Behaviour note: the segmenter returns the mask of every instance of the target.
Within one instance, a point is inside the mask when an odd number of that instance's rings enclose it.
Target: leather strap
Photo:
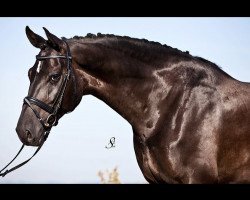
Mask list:
[[[54,58],[58,58],[69,59],[67,58],[72,59],[72,58],[70,55],[69,57],[61,55],[49,56],[38,56],[37,54],[36,59],[38,60],[42,60]]]
[[[43,102],[35,98],[28,96],[24,98],[25,103],[27,103],[27,100],[32,104],[36,105],[47,112],[51,114],[53,113],[54,109],[50,106]]]
[[[25,145],[23,144],[16,155],[4,168],[0,170],[0,173],[1,176],[5,176],[6,175],[4,171],[4,173],[1,173],[4,169],[5,169],[16,159],[23,149]]]
[[[47,138],[49,134],[49,131],[46,131],[44,136],[44,140],[41,144],[36,150],[32,156],[30,158],[10,169],[5,170],[5,172],[1,173],[4,169],[8,167],[17,157],[23,149],[25,145],[23,144],[19,151],[12,161],[7,165],[0,171],[0,176],[4,177],[4,176],[13,171],[19,168],[29,162],[39,151],[43,145]]]

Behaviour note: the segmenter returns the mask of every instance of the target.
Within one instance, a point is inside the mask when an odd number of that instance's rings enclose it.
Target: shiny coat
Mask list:
[[[60,117],[62,117],[66,112],[74,110],[79,103],[83,95],[93,95],[103,101],[128,121],[133,129],[134,147],[138,164],[148,183],[250,183],[250,85],[234,79],[227,74],[215,64],[202,58],[193,56],[188,53],[155,42],[111,35],[97,35],[89,34],[85,37],[75,37],[67,40],[72,54],[73,60],[72,64],[74,77],[66,90]],[[64,74],[65,70],[65,62],[57,58],[42,64],[41,73],[36,73],[37,63],[31,68],[29,74],[31,82],[29,94],[51,105],[61,82],[51,83],[48,77],[52,73]],[[24,104],[17,128],[17,132],[21,140],[28,145],[39,145],[37,138],[41,137],[43,131],[32,112]],[[58,37],[48,32],[46,40],[32,32],[29,28],[25,30],[32,45],[41,49],[40,55],[56,55],[65,53],[65,48]],[[28,128],[32,134],[33,140],[28,141],[24,131]],[[46,119],[47,113],[37,108],[41,115]],[[72,93],[73,85],[77,85],[76,94]]]

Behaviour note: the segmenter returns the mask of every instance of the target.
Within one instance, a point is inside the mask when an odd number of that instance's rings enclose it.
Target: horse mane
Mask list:
[[[75,36],[72,38],[68,38],[71,39],[79,40],[86,39],[91,39],[108,38],[112,38],[123,39],[137,42],[141,42],[145,44],[155,45],[156,46],[165,48],[170,49],[172,49],[178,51],[182,53],[189,54],[189,51],[186,51],[184,52],[176,48],[171,47],[165,44],[162,44],[158,42],[153,41],[149,41],[149,40],[143,38],[143,39],[134,38],[127,36],[120,36],[112,34],[105,34],[99,33],[95,34],[91,33],[87,33],[87,35],[85,36]]]
[[[206,64],[211,65],[216,68],[222,69],[218,65],[201,57],[197,56],[194,56],[189,53],[189,51],[182,51],[176,48],[174,48],[165,44],[162,44],[158,42],[148,40],[143,38],[143,39],[134,38],[127,36],[122,36],[111,34],[105,34],[99,33],[95,34],[91,33],[87,33],[87,35],[85,36],[74,36],[71,38],[68,39],[71,40],[80,40],[93,39],[93,40],[105,38],[116,39],[124,40],[128,41],[137,42],[143,44],[152,46],[158,48],[160,48],[171,51],[177,54],[180,54],[186,57],[192,58],[193,59],[198,60]]]
[[[210,61],[198,56],[195,56],[193,57],[203,62],[214,66],[220,69],[221,69],[221,67],[214,63]]]

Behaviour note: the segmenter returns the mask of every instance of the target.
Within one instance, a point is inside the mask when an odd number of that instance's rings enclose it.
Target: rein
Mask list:
[[[65,43],[67,47],[67,51],[66,55],[44,56],[36,56],[36,60],[42,61],[41,60],[57,58],[66,59],[67,61],[67,71],[65,75],[61,86],[60,87],[59,91],[55,99],[52,107],[49,105],[33,97],[29,96],[25,97],[24,100],[24,104],[28,105],[31,109],[41,124],[44,129],[44,133],[41,138],[43,140],[32,156],[30,158],[10,169],[5,170],[18,156],[24,148],[25,145],[23,144],[18,152],[14,158],[1,170],[0,171],[0,176],[4,177],[7,174],[19,168],[24,165],[32,159],[39,151],[43,145],[49,135],[52,126],[56,126],[58,122],[58,110],[60,109],[62,101],[63,101],[64,93],[66,89],[68,81],[70,77],[72,70],[71,62],[72,58],[69,47],[66,41],[64,40],[63,40]],[[32,106],[32,104],[33,104],[39,107],[48,113],[49,113],[48,117],[47,117],[46,121],[43,121],[39,114]],[[3,169],[4,170],[6,171],[2,173]]]

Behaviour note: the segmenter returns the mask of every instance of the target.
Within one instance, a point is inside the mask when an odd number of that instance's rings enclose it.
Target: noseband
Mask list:
[[[21,152],[24,147],[24,143],[22,146],[15,157],[0,171],[0,176],[4,177],[7,174],[19,168],[25,164],[33,158],[38,152],[39,151],[46,140],[49,134],[52,127],[52,126],[56,126],[58,122],[58,110],[59,110],[61,106],[68,81],[72,72],[72,68],[71,63],[72,58],[69,47],[66,41],[64,40],[63,40],[65,43],[67,47],[67,51],[66,55],[44,56],[36,56],[36,60],[40,61],[48,59],[52,59],[57,58],[66,59],[67,61],[67,71],[64,75],[64,78],[56,97],[52,106],[49,105],[41,101],[36,98],[29,96],[25,97],[24,100],[24,104],[28,105],[31,110],[32,110],[44,129],[44,133],[42,137],[40,138],[43,139],[43,140],[35,152],[30,158],[16,166],[2,173],[1,172],[9,166],[18,156]],[[39,113],[33,108],[32,104],[36,105],[37,106],[48,113],[49,113],[48,117],[44,120],[40,117]]]

